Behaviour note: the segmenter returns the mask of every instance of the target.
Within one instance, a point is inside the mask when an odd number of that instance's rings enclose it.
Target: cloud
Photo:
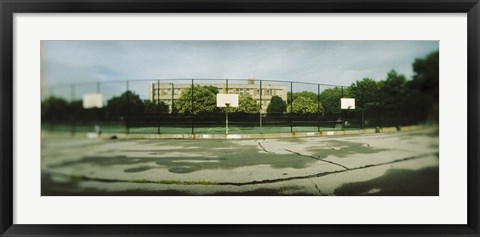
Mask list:
[[[253,78],[261,79],[347,85],[366,77],[378,80],[384,79],[389,70],[394,69],[408,77],[412,75],[412,64],[416,58],[423,57],[429,53],[439,49],[438,41],[42,41],[43,79],[47,86],[72,83],[125,80],[183,78],[187,79],[200,78]]]

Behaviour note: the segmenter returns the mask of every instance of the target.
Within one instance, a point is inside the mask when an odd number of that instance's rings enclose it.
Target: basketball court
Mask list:
[[[427,128],[420,131],[348,136],[316,137],[273,139],[225,140],[188,140],[166,139],[157,140],[137,139],[89,139],[83,136],[66,137],[66,135],[52,134],[44,135],[42,139],[42,195],[438,195],[438,128]]]

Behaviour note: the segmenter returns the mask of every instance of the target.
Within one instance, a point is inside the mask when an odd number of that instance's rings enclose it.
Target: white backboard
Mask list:
[[[226,107],[227,104],[229,104],[229,107],[238,107],[239,102],[239,98],[238,94],[217,94],[217,107]]]
[[[355,109],[355,99],[353,98],[341,98],[341,109]]]
[[[103,101],[102,94],[84,94],[83,97],[83,107],[84,109],[97,108],[102,108],[103,106]]]

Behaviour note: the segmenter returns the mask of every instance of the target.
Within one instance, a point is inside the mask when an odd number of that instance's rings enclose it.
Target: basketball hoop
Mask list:
[[[227,136],[228,134],[228,111],[229,107],[238,107],[238,102],[239,98],[238,94],[217,94],[217,107],[225,107],[226,109],[226,127],[225,132]]]

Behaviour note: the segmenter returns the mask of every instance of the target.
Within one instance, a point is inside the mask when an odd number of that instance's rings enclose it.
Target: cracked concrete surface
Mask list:
[[[438,130],[432,128],[420,131],[391,134],[380,134],[332,137],[318,137],[252,140],[119,140],[88,139],[79,137],[42,136],[42,195],[438,195]]]
[[[300,156],[303,156],[312,158],[316,160],[321,160],[321,161],[336,165],[341,167],[347,170],[350,169],[340,164],[330,161],[326,160],[322,160],[321,158],[310,155],[307,155],[301,154],[297,152],[292,151],[288,149],[284,149],[287,151]]]

